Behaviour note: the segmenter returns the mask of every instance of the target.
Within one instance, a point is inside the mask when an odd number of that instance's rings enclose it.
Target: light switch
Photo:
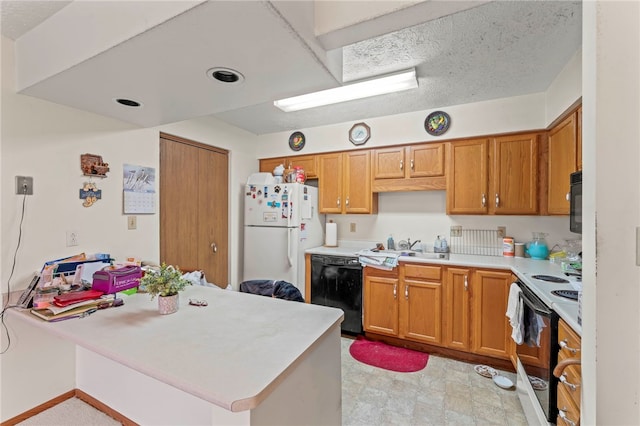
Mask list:
[[[131,230],[135,230],[137,226],[137,216],[128,216],[127,219],[128,225],[128,229]]]
[[[350,232],[356,232],[356,223],[350,223]]]

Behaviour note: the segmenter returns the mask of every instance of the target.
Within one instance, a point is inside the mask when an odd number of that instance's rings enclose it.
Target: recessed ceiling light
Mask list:
[[[141,103],[134,100],[123,98],[116,98],[115,100],[118,104],[130,107],[141,107],[142,105]]]
[[[207,70],[207,75],[211,78],[217,81],[228,84],[238,84],[244,82],[244,76],[239,72],[235,70],[228,68],[218,67]]]

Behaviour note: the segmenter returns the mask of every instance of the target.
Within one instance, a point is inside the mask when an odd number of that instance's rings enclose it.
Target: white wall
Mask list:
[[[127,230],[126,216],[122,212],[122,171],[124,163],[159,168],[159,135],[161,131],[230,150],[230,209],[230,283],[236,283],[239,275],[241,246],[241,187],[248,174],[257,168],[257,161],[251,146],[255,136],[213,119],[202,118],[153,128],[139,128],[119,121],[15,93],[12,75],[13,63],[13,41],[2,38],[2,154],[1,158],[2,220],[2,282],[7,283],[18,238],[22,197],[14,193],[14,175],[34,176],[34,196],[27,196],[21,243],[11,284],[11,290],[23,289],[33,272],[40,269],[44,261],[82,252],[108,252],[118,260],[131,256],[154,261],[159,261],[159,214],[138,215],[137,230]],[[84,208],[78,191],[87,179],[80,171],[80,155],[86,153],[100,155],[111,167],[106,179],[94,179],[103,197],[92,207]],[[66,233],[69,229],[78,232],[80,245],[76,247],[66,247]]]
[[[545,110],[545,127],[549,125],[566,111],[582,94],[582,48],[573,56],[554,80],[547,90],[545,102],[546,106]]]

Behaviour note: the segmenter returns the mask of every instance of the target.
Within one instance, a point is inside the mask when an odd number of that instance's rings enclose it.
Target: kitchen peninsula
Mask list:
[[[57,396],[60,392],[35,401],[33,384],[47,376],[47,371],[57,367],[56,376],[67,376],[72,389],[78,389],[105,404],[138,424],[335,424],[341,424],[340,324],[344,315],[340,310],[237,292],[194,286],[180,294],[180,311],[170,315],[157,314],[157,301],[144,294],[124,295],[125,306],[101,310],[86,318],[47,324],[26,311],[11,310],[7,321],[14,336],[9,353],[16,357],[31,357],[39,350],[42,363],[16,377],[9,389],[5,388],[3,412],[11,406],[16,413],[3,413],[3,421],[24,412]],[[189,306],[189,298],[207,301],[208,307]],[[68,353],[73,361],[52,359],[53,354]]]

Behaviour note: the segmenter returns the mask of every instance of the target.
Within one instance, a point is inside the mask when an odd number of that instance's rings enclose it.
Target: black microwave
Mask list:
[[[582,234],[582,171],[578,171],[570,174],[570,231],[576,233]]]

